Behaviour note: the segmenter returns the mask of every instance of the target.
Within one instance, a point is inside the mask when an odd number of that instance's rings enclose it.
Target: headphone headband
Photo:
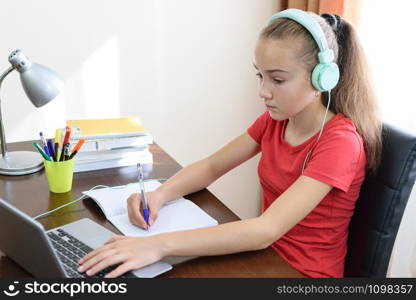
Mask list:
[[[332,49],[329,49],[326,37],[319,23],[308,13],[302,10],[296,9],[287,9],[273,15],[268,23],[270,24],[277,19],[282,18],[290,19],[302,25],[312,36],[318,46],[320,51],[318,55],[319,64],[314,69],[312,73],[312,83],[319,91],[328,91],[335,87],[339,79],[339,70],[337,65],[333,63],[334,57],[334,53]]]
[[[277,13],[272,16],[269,24],[277,19],[282,18],[287,18],[292,20],[302,25],[312,36],[316,42],[320,50],[323,51],[328,50],[328,46],[326,38],[320,26],[313,17],[309,15],[309,13],[299,9],[287,9]]]

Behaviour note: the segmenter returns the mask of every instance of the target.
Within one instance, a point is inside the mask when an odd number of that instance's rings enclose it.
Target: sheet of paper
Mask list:
[[[126,214],[112,217],[108,220],[119,230],[125,235],[130,236],[147,236],[162,233],[193,229],[205,227],[214,226],[218,224],[218,222],[206,213],[191,201],[182,198],[169,203],[161,208],[158,214],[158,217],[152,226],[150,226],[148,231],[131,224]]]

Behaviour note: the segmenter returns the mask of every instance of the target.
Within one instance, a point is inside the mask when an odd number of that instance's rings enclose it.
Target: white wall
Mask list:
[[[277,6],[276,0],[226,0],[194,1],[190,0],[162,1],[109,0],[69,1],[43,0],[23,0],[19,1],[2,1],[0,11],[0,69],[6,69],[9,65],[6,58],[13,49],[20,48],[32,60],[50,67],[62,75],[66,81],[66,88],[63,94],[49,104],[36,110],[27,99],[18,81],[18,75],[15,71],[4,82],[1,95],[3,100],[2,107],[7,140],[11,142],[38,138],[38,132],[42,130],[52,137],[55,128],[65,126],[65,119],[115,117],[139,114],[157,142],[181,164],[186,165],[210,154],[244,131],[264,109],[257,95],[257,83],[252,65],[254,47],[257,35]],[[260,201],[256,167],[258,156],[210,186],[210,190],[243,219],[259,213]]]

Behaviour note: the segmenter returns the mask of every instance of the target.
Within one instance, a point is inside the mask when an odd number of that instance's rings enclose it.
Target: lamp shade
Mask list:
[[[20,74],[21,83],[27,96],[35,107],[40,107],[46,104],[55,98],[60,92],[64,85],[63,81],[57,73],[41,65],[32,62],[19,50],[13,51],[9,57],[10,62]]]
[[[51,70],[39,64],[33,63],[29,69],[22,73],[20,73],[20,77],[22,85],[27,96],[30,100],[36,107],[40,107],[46,104],[55,98],[60,92],[63,87],[63,82],[57,74]]]

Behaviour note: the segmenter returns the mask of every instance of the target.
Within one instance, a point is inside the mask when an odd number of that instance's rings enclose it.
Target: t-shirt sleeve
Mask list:
[[[362,140],[358,133],[350,130],[339,130],[328,136],[323,141],[322,137],[318,142],[307,163],[303,175],[307,176],[328,184],[345,192],[347,192],[358,170],[358,168],[362,166],[362,161],[364,153],[364,148]]]
[[[270,118],[268,111],[266,111],[256,119],[254,123],[250,125],[251,126],[247,129],[247,133],[259,144],[261,144],[261,141],[267,126],[268,119]]]

